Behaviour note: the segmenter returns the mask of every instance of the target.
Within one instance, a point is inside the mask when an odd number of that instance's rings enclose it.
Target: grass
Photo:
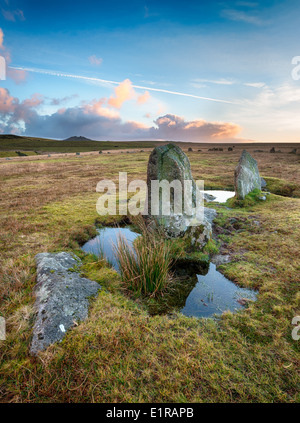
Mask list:
[[[94,222],[105,224],[106,217],[97,216],[95,208],[98,195],[95,191],[96,183],[104,177],[117,181],[119,168],[129,172],[129,179],[144,178],[149,152],[126,155],[126,161],[123,154],[86,156],[80,159],[71,158],[34,161],[6,161],[0,165],[1,188],[3,193],[0,214],[0,314],[7,319],[7,341],[0,341],[0,401],[21,402],[291,402],[299,402],[299,343],[292,339],[292,318],[299,313],[300,230],[299,199],[271,194],[267,200],[242,208],[228,209],[224,206],[215,206],[218,212],[216,245],[220,245],[220,252],[230,254],[233,262],[222,266],[222,273],[242,287],[259,289],[258,300],[237,314],[226,313],[218,320],[189,318],[177,313],[149,316],[146,304],[127,295],[119,275],[103,261],[82,253],[79,246],[87,237],[93,235]],[[100,283],[103,288],[97,298],[91,301],[88,319],[69,332],[62,343],[54,344],[37,358],[30,357],[28,353],[34,319],[35,254],[42,251],[75,251],[83,260],[82,274]],[[207,152],[189,152],[193,174],[200,179],[202,175],[208,174],[207,183],[228,189],[233,185],[233,170],[238,160],[239,152]],[[262,176],[278,178],[289,183],[300,184],[298,155],[280,154],[258,154],[259,168]],[[172,246],[172,254],[178,255],[185,250],[184,241],[177,240]],[[121,217],[110,218],[108,224],[121,222]],[[206,253],[188,252],[203,260]]]
[[[244,199],[239,199],[235,196],[227,200],[226,203],[229,207],[239,207],[243,208],[255,205],[259,202],[268,200],[267,199],[268,195],[265,195],[262,191],[258,189],[254,189],[253,191],[246,195]],[[264,200],[261,198],[265,198]]]
[[[144,229],[141,236],[137,238],[132,246],[120,235],[118,243],[115,249],[118,263],[122,280],[127,289],[139,295],[148,295],[155,296],[167,288],[171,280],[170,270],[172,262],[171,247],[163,238],[158,238],[144,227]]]
[[[101,141],[86,140],[80,141],[74,141],[56,140],[32,137],[26,137],[11,135],[0,135],[0,151],[7,151],[20,150],[25,152],[30,151],[37,151],[41,153],[45,152],[66,153],[71,153],[93,151],[121,149],[152,148],[161,143],[156,141],[136,142]]]

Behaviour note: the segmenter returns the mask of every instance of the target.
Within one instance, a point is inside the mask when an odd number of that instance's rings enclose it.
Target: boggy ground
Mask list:
[[[299,342],[292,340],[292,318],[299,313],[299,277],[300,263],[299,252],[300,234],[299,155],[284,153],[253,153],[254,148],[248,149],[258,161],[261,175],[265,177],[272,192],[299,198],[284,197],[272,194],[266,201],[245,208],[233,208],[217,207],[218,215],[216,227],[222,252],[231,254],[233,261],[221,267],[225,275],[242,286],[259,289],[258,301],[236,314],[226,313],[218,320],[188,318],[179,314],[150,316],[142,302],[133,300],[122,290],[118,275],[103,263],[86,257],[83,271],[85,275],[100,282],[104,289],[91,304],[89,319],[69,332],[61,344],[55,344],[37,358],[29,357],[28,352],[33,322],[33,314],[35,275],[34,255],[39,252],[65,250],[79,252],[79,244],[95,233],[96,201],[99,195],[95,191],[96,183],[103,178],[117,180],[119,171],[128,171],[130,180],[145,177],[149,152],[129,154],[119,153],[33,161],[2,162],[0,167],[1,183],[1,237],[0,314],[7,319],[7,341],[0,341],[0,401],[23,402],[131,402],[137,401],[172,402],[299,402]],[[233,185],[233,170],[237,163],[242,147],[236,147],[234,152],[201,151],[188,153],[195,179],[205,179],[206,187],[231,189]]]

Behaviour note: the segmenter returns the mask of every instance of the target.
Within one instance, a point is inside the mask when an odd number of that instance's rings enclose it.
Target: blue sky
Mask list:
[[[300,141],[299,129],[300,80],[292,79],[292,58],[300,55],[299,37],[300,33],[300,4],[296,1],[192,1],[188,2],[164,1],[62,1],[0,0],[0,52],[7,60],[7,79],[0,81],[0,131],[44,137],[65,138],[72,135],[81,135],[97,139],[125,140],[130,139],[160,139],[215,142],[224,141]]]

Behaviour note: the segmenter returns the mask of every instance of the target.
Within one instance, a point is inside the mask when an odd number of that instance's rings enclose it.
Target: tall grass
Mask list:
[[[115,247],[115,253],[118,263],[122,280],[126,287],[130,290],[140,295],[150,295],[154,296],[166,288],[171,280],[170,269],[172,261],[171,247],[163,238],[159,238],[151,231],[147,231],[147,228],[139,223],[142,235],[136,239],[133,245],[129,245],[125,238],[120,236]]]

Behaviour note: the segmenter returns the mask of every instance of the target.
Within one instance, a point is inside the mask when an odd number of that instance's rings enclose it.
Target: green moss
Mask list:
[[[300,196],[300,189],[299,184],[281,179],[272,177],[264,177],[265,180],[267,184],[267,189],[271,192],[278,195],[289,197],[299,198]]]
[[[99,260],[99,258],[93,255],[89,254],[83,258],[83,264],[81,268],[81,274],[82,276],[95,281],[99,283],[103,287],[112,292],[116,292],[122,290],[122,283],[119,275],[117,271],[110,267],[108,267],[106,260]]]
[[[249,207],[262,202],[263,200],[260,199],[260,197],[264,196],[264,193],[260,190],[256,188],[253,191],[246,195],[244,199],[238,199],[236,196],[228,199],[226,202],[226,206],[233,208],[244,208]]]
[[[209,254],[209,255],[218,254],[219,252],[219,247],[214,239],[210,239],[204,247],[203,250],[203,252]]]

